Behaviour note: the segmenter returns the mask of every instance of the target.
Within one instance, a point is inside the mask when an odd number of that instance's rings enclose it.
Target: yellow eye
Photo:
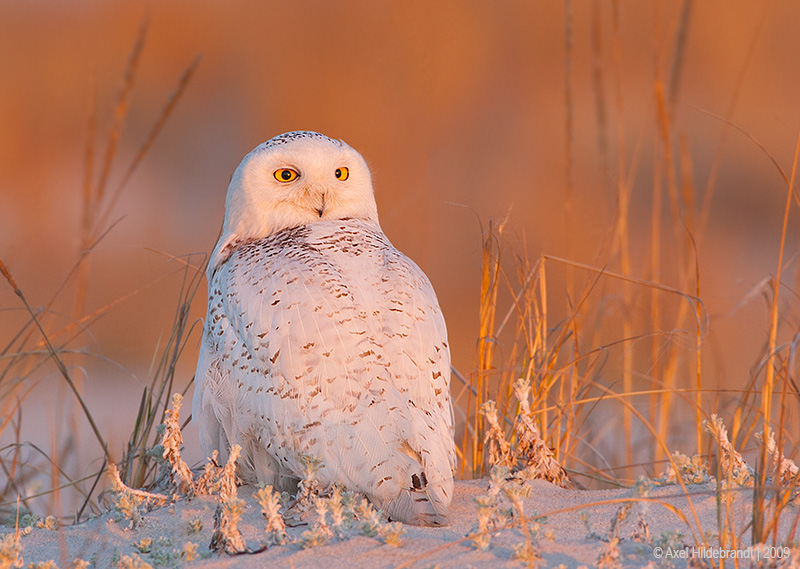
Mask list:
[[[274,172],[274,178],[280,182],[290,182],[298,178],[299,174],[298,172],[290,168],[282,168]]]
[[[338,180],[343,181],[348,179],[349,175],[349,169],[346,167],[341,167],[335,170],[335,176]]]

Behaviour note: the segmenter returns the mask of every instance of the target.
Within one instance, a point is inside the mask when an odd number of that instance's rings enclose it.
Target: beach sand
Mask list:
[[[93,563],[96,568],[112,567],[116,559],[135,556],[154,567],[251,568],[274,567],[292,569],[330,568],[335,569],[379,568],[489,568],[525,566],[524,562],[513,557],[515,547],[526,542],[520,527],[499,530],[492,534],[489,548],[481,552],[466,536],[477,528],[476,497],[487,494],[488,480],[458,481],[448,527],[406,527],[399,547],[383,543],[379,538],[361,536],[352,528],[347,539],[331,539],[325,544],[305,549],[298,543],[274,546],[258,553],[232,556],[209,552],[217,498],[208,496],[185,499],[146,513],[140,527],[127,530],[128,520],[111,521],[119,514],[109,513],[80,524],[53,531],[37,527],[21,538],[25,566],[52,560],[65,569],[76,557]],[[538,539],[545,567],[595,567],[607,541],[610,525],[620,507],[637,494],[634,488],[596,491],[568,490],[537,480],[531,482],[531,493],[524,503],[525,516],[547,514],[540,530],[551,532],[554,540]],[[619,530],[619,563],[624,567],[642,567],[658,561],[653,550],[658,546],[676,556],[693,554],[669,550],[668,541],[681,546],[697,544],[698,526],[708,535],[718,533],[717,502],[714,483],[688,486],[689,498],[678,485],[656,486],[650,490],[648,503],[635,502]],[[250,487],[240,487],[237,495],[248,503],[239,525],[250,549],[259,548],[265,536],[265,522]],[[733,490],[736,533],[741,535],[741,545],[726,548],[741,551],[750,543],[751,489]],[[649,527],[650,542],[637,542],[631,537],[640,513]],[[797,520],[798,509],[790,506],[781,518],[783,536]],[[196,544],[198,558],[188,563],[177,554],[187,543]],[[686,567],[686,559],[662,560],[660,566]],[[308,526],[288,528],[289,537],[298,540]],[[139,552],[134,544],[150,538],[150,552]],[[203,530],[189,534],[190,523],[199,518]],[[592,531],[604,538],[589,535],[581,515],[588,515]],[[4,534],[14,529],[2,528]]]

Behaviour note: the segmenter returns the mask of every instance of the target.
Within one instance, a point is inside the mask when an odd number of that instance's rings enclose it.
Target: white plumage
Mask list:
[[[445,323],[429,280],[415,264],[391,245],[379,226],[369,171],[361,155],[346,144],[312,132],[291,132],[275,138],[255,148],[237,168],[228,190],[224,228],[208,265],[209,300],[203,340],[197,368],[193,415],[199,424],[202,450],[208,456],[217,448],[224,459],[231,444],[242,445],[244,459],[240,465],[241,477],[291,491],[303,470],[302,455],[318,457],[324,463],[318,477],[324,487],[336,482],[367,497],[391,518],[412,524],[443,525],[452,495],[455,460],[452,407],[449,390],[450,362]]]

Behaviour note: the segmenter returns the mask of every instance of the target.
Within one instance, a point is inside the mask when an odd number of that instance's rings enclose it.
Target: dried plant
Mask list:
[[[315,522],[313,528],[303,533],[301,537],[301,545],[306,548],[317,546],[325,543],[334,535],[329,527],[326,520],[328,508],[328,501],[320,496],[314,496],[314,508],[316,515]]]
[[[183,398],[178,392],[172,395],[172,410],[167,410],[164,422],[164,427],[160,443],[157,448],[161,451],[160,455],[166,462],[169,467],[169,478],[174,491],[182,495],[191,495],[194,490],[194,481],[192,472],[181,457],[181,449],[183,442],[179,419],[179,414]]]
[[[119,569],[153,569],[152,565],[141,559],[140,555],[134,555],[130,556],[126,555],[119,560],[118,566]]]
[[[218,494],[220,501],[226,502],[231,499],[237,497],[237,483],[236,464],[241,452],[241,446],[235,443],[230,449],[229,457],[222,469],[218,481]]]
[[[517,455],[525,464],[520,474],[523,478],[532,479],[543,479],[564,488],[574,488],[575,486],[570,480],[565,470],[557,461],[554,454],[542,438],[536,425],[530,406],[529,398],[531,390],[530,379],[520,378],[514,383],[514,392],[520,407],[515,419],[514,427],[517,443]]]
[[[475,498],[477,514],[478,525],[471,533],[475,534],[472,540],[474,546],[480,550],[487,550],[490,545],[490,529],[492,526],[496,511],[495,501],[491,496],[483,495]]]
[[[317,476],[323,465],[321,459],[310,455],[301,455],[301,461],[303,466],[303,470],[294,501],[290,509],[292,521],[296,518],[302,519],[306,512],[313,508],[314,504],[314,499],[319,495],[320,487]]]
[[[116,464],[110,463],[107,470],[112,486],[115,498],[115,507],[126,519],[130,520],[130,530],[137,527],[142,523],[143,518],[141,513],[143,509],[147,510],[153,507],[165,504],[169,498],[163,495],[130,488],[122,482]]]
[[[187,535],[191,535],[196,534],[201,532],[203,528],[202,520],[198,517],[193,517],[188,523],[186,530]]]
[[[514,392],[519,404],[519,409],[514,421],[514,431],[516,446],[512,447],[500,425],[496,403],[491,399],[482,404],[480,410],[489,426],[484,436],[484,446],[488,451],[488,460],[492,467],[499,467],[508,469],[513,477],[521,479],[543,479],[564,488],[575,488],[566,472],[556,459],[554,454],[542,438],[534,419],[529,400],[531,389],[530,381],[520,377],[514,384]]]
[[[775,441],[774,432],[767,426],[766,433],[766,441],[763,433],[756,434],[757,439],[766,445],[766,452],[772,459],[772,466],[773,480],[783,485],[798,485],[798,474],[800,470],[796,464],[790,459],[786,458],[779,450]]]
[[[349,512],[346,506],[342,491],[338,484],[334,484],[329,500],[329,506],[332,520],[331,527],[334,536],[342,538],[346,529],[346,526],[353,517],[352,504],[352,499],[350,502]]]
[[[287,542],[286,526],[280,511],[281,506],[279,494],[273,490],[272,486],[268,485],[257,490],[254,494],[254,496],[262,508],[262,515],[267,521],[265,531],[267,535],[266,541],[268,545],[281,545]]]
[[[184,561],[189,562],[196,560],[200,558],[200,554],[198,552],[199,544],[191,542],[185,542],[180,552],[180,556]]]
[[[405,531],[403,524],[398,522],[392,522],[381,525],[378,529],[378,534],[380,538],[384,543],[395,547],[399,547],[403,545],[402,536]]]
[[[662,474],[658,479],[653,480],[654,483],[663,485],[674,484],[678,484],[678,474],[685,484],[703,484],[712,480],[708,472],[708,466],[703,456],[698,454],[690,458],[676,450],[672,455],[672,461],[666,468]],[[672,463],[677,467],[678,473],[673,468]]]
[[[636,522],[631,533],[631,538],[638,543],[649,543],[651,539],[649,526],[646,517],[649,510],[649,504],[646,500],[637,501],[637,515]],[[637,480],[634,487],[637,497],[642,498],[647,498],[653,485],[646,479],[642,477]]]
[[[0,569],[14,569],[23,567],[23,547],[20,541],[18,531],[4,535],[0,540]]]
[[[596,567],[599,569],[620,569],[621,565],[619,559],[620,555],[618,538],[614,538],[605,543],[602,544],[599,549],[596,561]]]
[[[381,515],[379,511],[375,510],[370,502],[365,498],[361,498],[356,508],[356,513],[360,521],[359,528],[362,535],[369,537],[374,537],[378,535],[378,529],[381,523]]]
[[[516,464],[516,456],[501,427],[497,415],[497,409],[494,401],[490,400],[482,404],[480,408],[480,412],[485,418],[489,426],[484,438],[484,447],[488,448],[488,459],[491,466],[505,467],[512,470]]]
[[[28,569],[58,569],[57,564],[52,560],[42,562],[32,563],[28,564]]]
[[[620,540],[620,530],[623,524],[627,520],[633,505],[633,504],[629,502],[624,504],[618,508],[609,525],[608,536],[608,541],[615,540],[613,539]]]
[[[224,501],[231,497],[236,497],[237,493],[236,489],[237,485],[236,464],[241,452],[241,447],[235,444],[231,447],[229,456],[225,465],[220,466],[217,460],[218,456],[218,451],[214,450],[207,463],[205,464],[203,473],[194,480],[193,493],[197,495],[215,495],[219,497],[220,501]]]
[[[534,525],[533,529],[529,526],[529,522],[524,513],[524,505],[523,500],[529,496],[530,492],[530,487],[526,484],[521,484],[514,481],[509,481],[503,488],[503,493],[509,500],[513,508],[515,517],[525,537],[525,542],[514,547],[514,557],[521,560],[526,563],[528,567],[535,567],[542,561],[542,556],[541,549],[538,542],[538,535],[540,531],[539,523],[534,522],[530,522]]]
[[[194,480],[194,492],[198,495],[211,495],[216,493],[219,489],[219,479],[222,472],[222,468],[219,464],[218,459],[218,450],[215,449],[205,463],[203,472]]]
[[[753,487],[753,469],[747,465],[739,452],[734,449],[727,436],[727,431],[721,418],[717,414],[712,414],[710,420],[704,422],[705,429],[710,433],[717,443],[718,453],[718,458],[721,470],[730,480],[739,486],[744,487]]]
[[[214,517],[214,531],[209,548],[215,552],[221,552],[232,555],[248,552],[244,538],[237,527],[246,505],[244,501],[234,496],[218,504]]]

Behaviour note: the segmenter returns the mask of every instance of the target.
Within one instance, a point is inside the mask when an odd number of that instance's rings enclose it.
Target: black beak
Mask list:
[[[325,194],[323,194],[322,197],[322,202],[319,208],[315,209],[315,210],[318,214],[320,218],[323,216],[325,210],[326,200]]]

